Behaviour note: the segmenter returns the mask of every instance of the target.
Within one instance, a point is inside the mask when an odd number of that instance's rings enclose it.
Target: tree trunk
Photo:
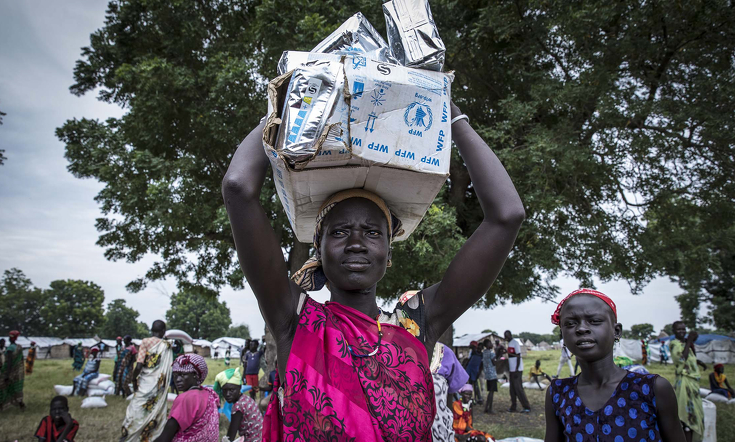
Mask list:
[[[288,263],[289,272],[292,274],[301,268],[304,263],[309,257],[310,245],[296,241],[295,241],[289,252]],[[267,369],[267,374],[275,369],[276,359],[276,345],[274,337],[266,325],[264,331],[265,335],[266,349],[265,353]]]

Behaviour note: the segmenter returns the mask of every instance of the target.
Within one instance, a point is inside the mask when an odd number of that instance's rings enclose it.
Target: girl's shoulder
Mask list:
[[[563,393],[567,392],[571,389],[573,389],[578,380],[578,376],[568,377],[569,378],[556,379],[552,381],[548,389],[550,394]]]

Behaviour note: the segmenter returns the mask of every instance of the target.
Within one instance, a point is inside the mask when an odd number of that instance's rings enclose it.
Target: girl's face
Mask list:
[[[612,353],[615,339],[620,337],[622,333],[622,325],[614,322],[614,316],[609,306],[603,301],[595,296],[582,294],[571,297],[562,307],[560,325],[564,342],[571,353],[584,361],[593,362],[604,358]]]
[[[222,388],[222,394],[227,403],[234,403],[238,401],[241,395],[240,390],[241,392],[241,386],[233,384],[225,384]]]
[[[351,198],[336,205],[327,216],[322,229],[321,246],[321,256],[324,274],[334,287],[350,291],[371,289],[385,274],[390,254],[388,223],[381,209],[372,202],[363,198]]]
[[[687,333],[687,329],[685,324],[681,323],[677,323],[673,328],[673,330],[675,337],[679,340],[685,340]]]
[[[174,379],[174,383],[178,391],[183,392],[187,391],[192,388],[199,384],[198,380],[198,376],[193,372],[173,372]]]

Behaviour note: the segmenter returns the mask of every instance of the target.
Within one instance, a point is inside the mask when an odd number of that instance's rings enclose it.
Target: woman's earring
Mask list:
[[[392,260],[389,259],[387,263],[387,268],[393,267],[392,266]]]

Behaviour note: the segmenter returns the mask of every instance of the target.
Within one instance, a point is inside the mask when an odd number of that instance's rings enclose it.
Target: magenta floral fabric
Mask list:
[[[432,441],[431,430],[435,412],[434,388],[427,353],[423,343],[402,327],[381,323],[383,336],[379,352],[371,357],[360,358],[352,356],[348,350],[348,344],[359,354],[368,354],[378,342],[378,332],[375,320],[351,308],[332,302],[321,304],[308,297],[300,316],[286,370],[286,379],[279,395],[275,395],[269,404],[264,423],[264,441]],[[278,389],[281,382],[277,377],[274,389]]]

